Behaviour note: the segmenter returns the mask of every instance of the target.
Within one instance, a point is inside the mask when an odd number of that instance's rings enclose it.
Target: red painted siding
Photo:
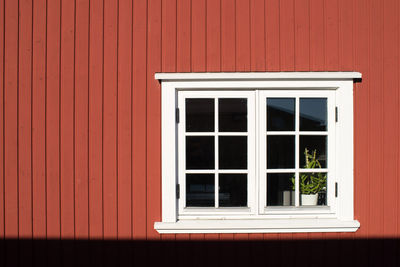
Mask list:
[[[279,240],[347,238],[400,238],[399,208],[400,204],[400,128],[400,93],[400,3],[396,0],[327,0],[323,1],[313,0],[149,0],[145,1],[115,0],[92,1],[1,0],[0,8],[0,238],[152,239],[235,240]],[[154,78],[154,72],[201,72],[205,71],[358,71],[363,73],[363,82],[355,84],[354,112],[355,118],[355,216],[362,224],[357,233],[301,234],[231,234],[159,235],[152,227],[161,217],[161,128],[160,85]],[[329,248],[340,249],[342,245],[329,243]]]

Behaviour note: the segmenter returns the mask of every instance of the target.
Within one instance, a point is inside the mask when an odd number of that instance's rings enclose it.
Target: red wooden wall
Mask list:
[[[209,240],[258,239],[272,240],[352,238],[400,238],[400,129],[399,87],[400,83],[400,3],[396,0],[138,0],[0,0],[0,238],[103,239],[205,239]],[[202,72],[206,71],[360,71],[363,75],[362,83],[355,83],[355,215],[362,227],[355,233],[295,234],[232,234],[158,235],[152,225],[161,218],[160,138],[160,85],[154,78],[154,72]]]

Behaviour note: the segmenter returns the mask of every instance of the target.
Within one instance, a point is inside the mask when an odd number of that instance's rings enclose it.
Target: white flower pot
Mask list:
[[[318,197],[318,193],[316,194],[312,194],[308,195],[304,194],[301,194],[301,205],[306,206],[313,205],[317,205]]]

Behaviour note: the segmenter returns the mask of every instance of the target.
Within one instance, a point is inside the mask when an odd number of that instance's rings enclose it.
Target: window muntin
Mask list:
[[[178,167],[179,171],[178,180],[181,190],[179,202],[179,211],[180,215],[189,214],[204,214],[219,215],[224,213],[229,214],[248,214],[256,210],[254,203],[256,198],[255,191],[255,101],[255,91],[179,91],[178,96],[178,106],[180,110],[180,122],[178,126],[178,142],[179,156]],[[214,122],[212,127],[210,121]]]
[[[334,179],[327,165],[328,159],[332,158],[332,167],[334,159],[333,150],[328,150],[328,144],[335,142],[334,131],[334,95],[333,91],[297,90],[254,90],[248,91],[179,91],[178,96],[178,108],[184,107],[180,112],[181,119],[179,125],[178,146],[184,155],[180,152],[178,166],[179,170],[178,181],[182,189],[179,201],[179,215],[207,214],[218,215],[252,214],[258,209],[260,215],[293,213],[298,214],[333,214],[335,205],[333,196]],[[317,205],[303,205],[300,186],[301,178],[322,177],[328,182],[319,193]],[[311,151],[316,150],[321,168],[313,169],[304,168],[305,161],[304,152],[305,148]],[[190,130],[197,124],[197,132]],[[251,141],[250,136],[254,136],[257,141]],[[258,197],[258,201],[249,199]],[[250,163],[252,157],[255,161]]]
[[[334,194],[335,174],[335,92],[328,90],[321,91],[302,89],[304,90],[259,90],[259,120],[260,130],[259,134],[260,160],[260,187],[259,210],[260,214],[334,214],[336,210],[336,200]],[[326,185],[322,187],[317,197],[317,205],[310,205],[305,202],[308,196],[302,197],[304,189],[304,183],[312,179],[326,180]],[[305,152],[306,147],[309,155],[316,151],[317,159],[321,166],[306,167]]]

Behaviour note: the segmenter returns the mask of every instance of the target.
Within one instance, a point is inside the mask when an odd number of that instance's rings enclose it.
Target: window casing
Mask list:
[[[161,233],[254,232],[302,232],[353,231],[358,230],[359,224],[353,217],[353,79],[362,77],[359,73],[201,73],[176,74],[156,74],[162,82],[162,221],[155,224],[155,229]],[[302,174],[307,174],[313,172],[317,172],[327,176],[324,197],[317,202],[324,205],[308,206],[302,205],[299,181]],[[268,111],[268,98],[272,102],[293,103],[292,119],[290,128],[268,129]],[[238,110],[241,102],[246,103],[247,111],[246,129],[222,129],[224,116],[219,113],[219,105],[237,105]],[[324,143],[325,149],[323,157],[324,165],[317,170],[303,168],[302,149],[310,142]],[[310,103],[326,103],[325,129],[301,127],[302,121],[307,121],[307,109],[301,118],[301,107],[310,106]],[[213,102],[211,118],[205,129],[188,128],[186,115],[190,113],[190,106],[211,107]],[[272,154],[285,154],[278,143],[291,138],[292,162],[282,168],[269,163]],[[231,154],[237,152],[243,154],[244,150],[239,147],[246,143],[247,160],[245,166],[237,160],[230,166],[220,166],[220,153]],[[208,166],[196,166],[190,163],[190,157],[199,157],[193,150],[208,146],[213,147],[204,157],[214,162]],[[274,187],[282,187],[282,177],[286,177],[286,190],[274,194],[276,199],[270,200]],[[246,184],[246,205],[244,205],[243,188]],[[236,194],[240,196],[232,200],[228,197]],[[278,142],[276,146],[267,147],[274,142]],[[281,111],[285,109],[287,104],[283,104]],[[220,193],[218,189],[230,191]],[[204,179],[209,184],[201,184]],[[279,182],[267,184],[272,180]],[[267,154],[267,149],[271,149],[271,153]],[[203,122],[207,117],[200,117]]]

